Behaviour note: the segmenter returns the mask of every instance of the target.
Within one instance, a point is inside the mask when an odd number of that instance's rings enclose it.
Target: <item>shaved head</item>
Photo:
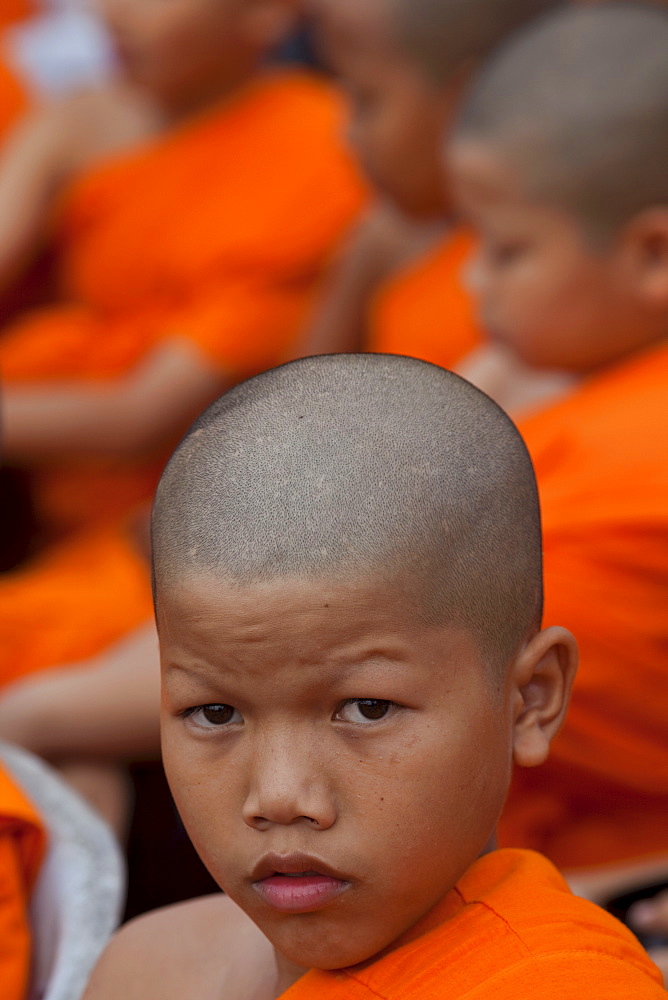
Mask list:
[[[668,206],[668,14],[656,8],[627,3],[614,3],[588,9],[565,9],[529,27],[505,45],[487,65],[462,108],[454,133],[455,142],[471,140],[491,146],[507,160],[531,195],[573,211],[592,232],[608,236],[636,214],[650,207]]]
[[[153,512],[153,543],[156,595],[182,580],[211,575],[233,585],[250,586],[295,579],[357,584],[377,583],[400,596],[404,606],[427,625],[452,625],[472,632],[486,660],[499,668],[541,623],[541,544],[538,502],[531,462],[517,430],[495,403],[458,376],[416,359],[386,355],[337,355],[303,359],[259,375],[227,392],[198,419],[172,457],[159,484]]]
[[[390,7],[394,21],[396,38],[400,45],[420,66],[428,77],[438,86],[450,85],[453,72],[485,57],[508,36],[537,16],[562,5],[561,0],[385,0]]]

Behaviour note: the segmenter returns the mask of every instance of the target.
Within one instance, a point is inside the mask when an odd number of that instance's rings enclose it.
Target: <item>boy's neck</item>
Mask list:
[[[164,120],[169,125],[175,125],[204,115],[219,104],[232,99],[262,75],[263,69],[258,63],[254,62],[211,82],[209,86],[201,88],[197,92],[156,100]]]
[[[287,990],[305,974],[308,970],[300,967],[291,962],[274,948],[277,972],[276,981],[276,988],[274,996],[274,1000],[278,1000]]]

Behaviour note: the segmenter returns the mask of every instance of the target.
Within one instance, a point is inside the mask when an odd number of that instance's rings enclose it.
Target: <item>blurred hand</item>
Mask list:
[[[643,900],[635,904],[629,909],[628,918],[633,928],[646,934],[651,933],[664,937],[668,940],[668,891],[664,891],[652,899]],[[666,985],[668,986],[668,946],[650,950],[650,955],[662,971]]]

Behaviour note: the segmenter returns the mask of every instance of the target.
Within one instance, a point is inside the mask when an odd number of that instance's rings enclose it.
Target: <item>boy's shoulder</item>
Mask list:
[[[84,1000],[116,1000],[120,995],[126,1000],[180,1000],[187,996],[196,996],[201,1000],[215,1000],[224,995],[227,1000],[262,1000],[273,995],[276,978],[275,958],[272,946],[252,921],[228,898],[220,893],[163,908],[134,919],[120,929],[107,947],[91,977]]]
[[[545,1000],[578,1000],[589,994],[601,1000],[648,1000],[665,996],[658,971],[631,933],[608,914],[592,904],[573,895],[557,870],[544,857],[529,851],[503,849],[481,857],[462,878],[453,891],[458,900],[453,910],[452,897],[445,898],[440,922],[393,953],[358,972],[350,969],[346,998],[368,1000],[375,996],[408,998],[440,995],[469,1000],[539,996]],[[293,990],[294,1000],[318,996],[318,1000],[336,1000],[341,983],[329,973],[310,972]]]

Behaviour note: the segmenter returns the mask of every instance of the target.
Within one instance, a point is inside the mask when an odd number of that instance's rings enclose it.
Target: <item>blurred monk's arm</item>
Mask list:
[[[225,379],[190,342],[184,339],[173,339],[156,348],[139,366],[120,379],[84,386],[80,383],[10,387],[2,393],[2,449],[6,457],[19,460],[36,459],[62,452],[117,456],[141,454],[159,447],[171,436],[180,432],[210,402],[226,388]]]
[[[89,661],[71,666],[63,666],[38,673],[5,689],[0,700],[0,737],[19,744],[39,755],[56,762],[74,757],[114,760],[126,760],[159,756],[159,660],[157,639],[154,626],[148,623],[120,643]]]
[[[117,88],[85,92],[35,108],[16,124],[0,148],[0,294],[20,275],[42,247],[48,234],[54,203],[64,183],[90,162],[133,144],[153,131],[156,125],[147,108]]]
[[[367,331],[367,317],[369,304],[376,288],[397,265],[404,250],[411,227],[390,205],[378,204],[367,214],[356,228],[332,269],[314,316],[291,355],[297,357],[328,353],[355,352],[364,349]]]
[[[43,242],[50,206],[63,179],[68,129],[65,116],[54,107],[29,113],[14,129],[4,144],[0,156],[0,291],[4,290],[34,257]]]

